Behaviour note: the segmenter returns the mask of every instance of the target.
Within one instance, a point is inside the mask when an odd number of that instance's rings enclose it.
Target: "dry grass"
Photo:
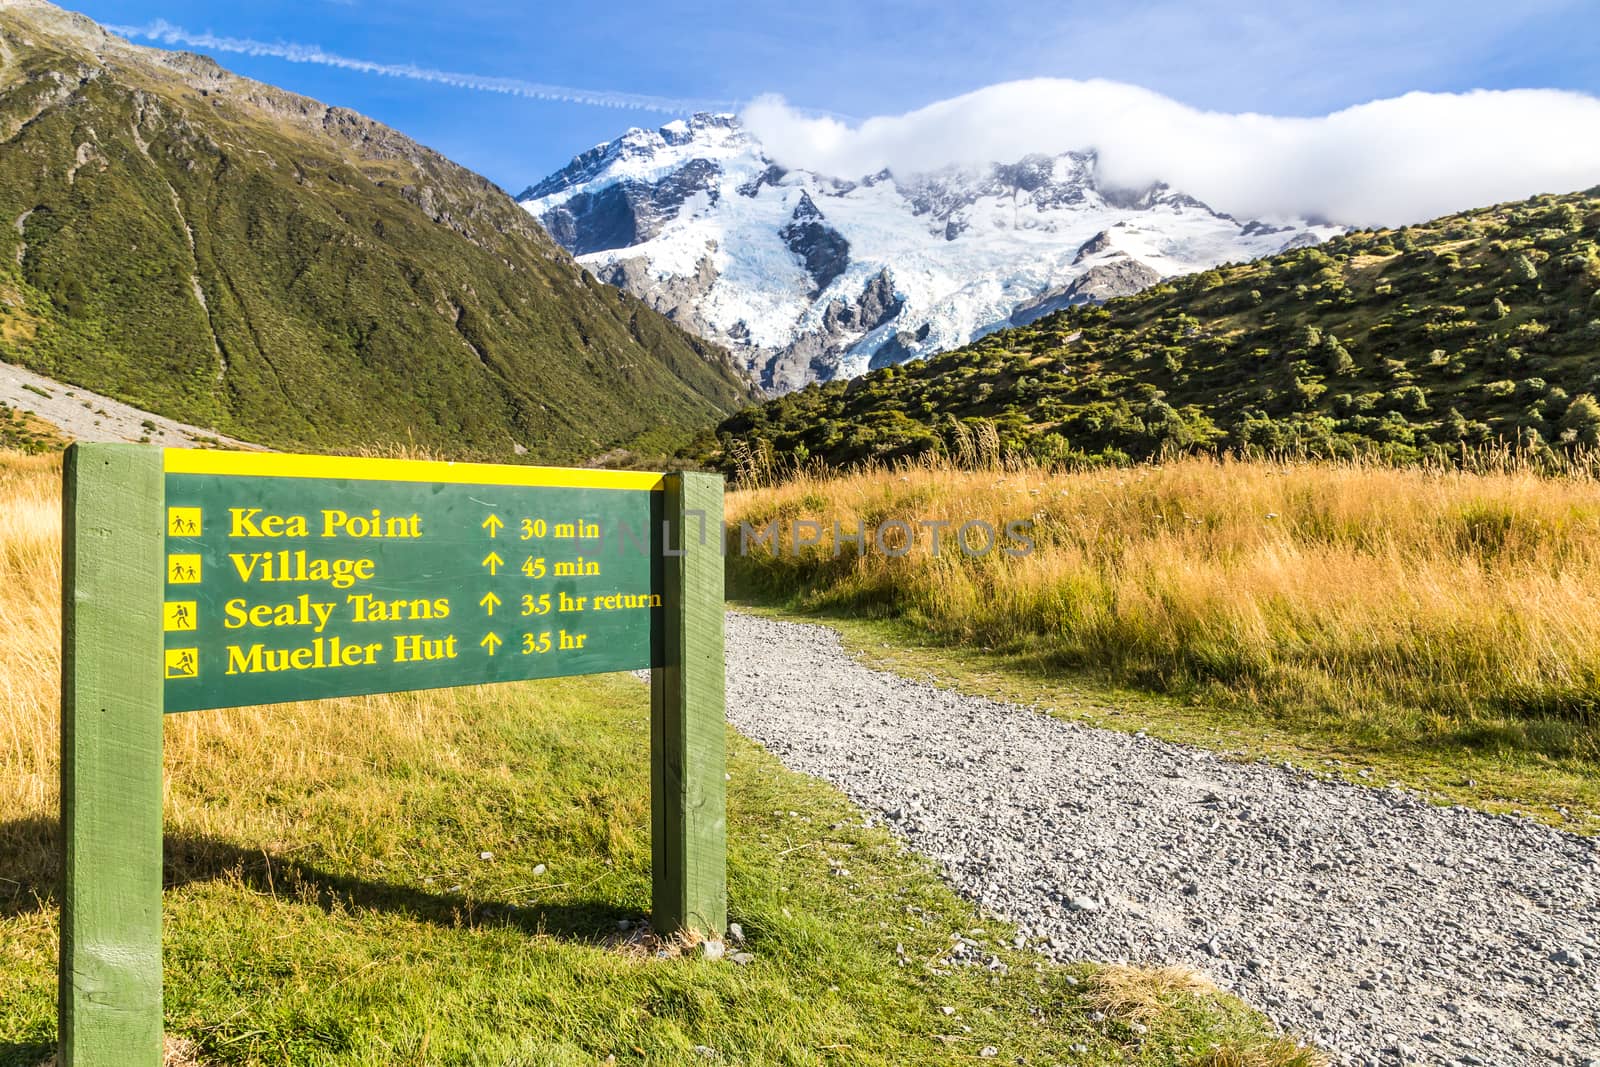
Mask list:
[[[1589,765],[1600,759],[1600,483],[1586,477],[1551,478],[1518,469],[1488,474],[1321,464],[1284,464],[1194,458],[1128,470],[1062,473],[1025,468],[973,471],[935,463],[833,476],[803,474],[779,485],[731,494],[728,518],[753,524],[810,518],[851,531],[858,522],[948,520],[945,551],[934,559],[925,529],[911,552],[897,559],[876,550],[833,557],[830,542],[797,553],[756,550],[734,563],[735,586],[750,594],[783,596],[813,608],[900,616],[949,644],[1033,655],[1043,668],[1091,668],[1123,682],[1164,691],[1201,692],[1310,726],[1478,749],[1528,752]],[[967,520],[1030,520],[1037,547],[1030,555],[970,558],[948,548],[953,531]]]
[[[1254,1045],[1226,1044],[1205,1051],[1194,1063],[1194,1067],[1322,1067],[1329,1061],[1315,1050],[1302,1045],[1288,1037],[1281,1037],[1276,1040]]]
[[[54,809],[58,788],[57,777],[59,708],[60,538],[59,456],[7,456],[0,463],[0,665],[0,767],[0,813],[35,814]]]
[[[1120,964],[1105,966],[1088,980],[1089,995],[1097,1010],[1123,1020],[1145,1024],[1166,1012],[1173,998],[1188,996],[1211,996],[1217,993],[1217,987],[1200,972],[1185,966],[1147,967]]]
[[[1101,967],[1086,982],[1090,1002],[1101,1012],[1123,1024],[1146,1028],[1169,1025],[1186,1010],[1210,1003],[1223,995],[1206,976],[1187,966],[1144,967],[1118,964]],[[1319,1051],[1285,1035],[1263,1041],[1239,1042],[1225,1041],[1194,1051],[1193,1067],[1327,1067],[1328,1059]]]

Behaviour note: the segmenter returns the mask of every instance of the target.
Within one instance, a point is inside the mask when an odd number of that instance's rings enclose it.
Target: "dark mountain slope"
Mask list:
[[[204,57],[133,47],[78,16],[26,0],[0,4],[0,357],[180,419],[263,443],[337,448],[410,442],[452,453],[578,459],[618,446],[660,447],[751,396],[722,353],[584,273],[510,198],[489,182],[370,119],[229,74]]]
[[[738,455],[819,456],[835,464],[896,458],[988,441],[987,450],[1051,461],[1115,461],[1151,457],[1165,450],[1264,450],[1324,456],[1375,454],[1396,461],[1452,459],[1476,447],[1506,444],[1532,453],[1600,447],[1600,189],[1475,210],[1395,231],[1360,231],[1260,261],[1198,273],[1100,306],[1075,307],[921,362],[877,371],[855,380],[811,387],[732,416],[700,443],[699,457],[733,466]]]

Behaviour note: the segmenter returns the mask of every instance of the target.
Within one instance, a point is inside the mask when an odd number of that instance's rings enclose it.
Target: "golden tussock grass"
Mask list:
[[[1145,1027],[1168,1025],[1181,1018],[1184,1010],[1221,1000],[1222,994],[1213,982],[1200,972],[1187,966],[1139,966],[1110,963],[1093,972],[1086,981],[1089,1002],[1099,1011],[1120,1022]],[[1220,1043],[1198,1053],[1194,1067],[1326,1067],[1328,1061],[1321,1052],[1286,1035],[1264,1040]]]
[[[1089,997],[1099,1011],[1124,1020],[1143,1023],[1164,1013],[1171,999],[1178,996],[1208,996],[1217,993],[1216,986],[1200,972],[1185,966],[1145,967],[1118,964],[1106,966],[1092,975],[1088,981]]]
[[[791,598],[808,607],[900,616],[949,644],[1034,655],[1045,668],[1089,668],[1155,690],[1209,690],[1237,703],[1313,723],[1486,748],[1506,747],[1593,762],[1600,695],[1600,483],[1586,477],[1553,478],[1514,469],[1485,474],[1367,466],[1190,458],[1137,469],[1055,472],[1023,467],[974,471],[936,462],[838,475],[802,474],[780,485],[731,493],[727,515],[733,524],[816,519],[825,528],[821,546],[796,552],[757,547],[733,564],[736,590]],[[836,520],[845,532],[890,521],[947,521],[941,555],[933,557],[928,528],[918,527],[912,550],[901,557],[845,546],[835,559],[828,532]],[[1030,554],[969,556],[951,546],[959,526],[977,519],[1001,531],[1009,521],[1027,520],[1034,547]]]

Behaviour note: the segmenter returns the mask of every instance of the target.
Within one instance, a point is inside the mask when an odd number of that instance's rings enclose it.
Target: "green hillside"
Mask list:
[[[734,469],[747,456],[819,457],[838,465],[965,449],[1067,462],[1123,462],[1178,450],[1279,452],[1331,457],[1371,453],[1396,462],[1450,458],[1501,444],[1530,452],[1600,447],[1600,189],[1475,210],[1396,230],[1353,232],[1322,245],[1188,276],[1106,304],[1070,309],[937,357],[799,391],[734,415],[698,442],[700,458]]]
[[[690,337],[635,300],[593,280],[496,186],[370,119],[228,74],[207,58],[131,46],[80,17],[34,1],[0,10],[0,358],[175,418],[263,444],[340,448],[410,442],[451,454],[581,459],[619,446],[662,450],[752,396],[720,350]]]

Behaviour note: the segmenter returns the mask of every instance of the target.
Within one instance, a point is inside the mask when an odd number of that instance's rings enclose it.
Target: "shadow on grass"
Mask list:
[[[47,1063],[53,1064],[57,1046],[55,1042],[22,1042],[0,1041],[0,1067],[39,1067]]]
[[[496,924],[516,927],[531,935],[545,935],[564,940],[597,943],[616,930],[620,919],[643,920],[638,910],[595,899],[564,903],[523,905],[328,872],[308,862],[201,835],[167,834],[164,839],[163,887],[168,890],[194,883],[218,880],[233,882],[258,893],[331,911],[376,911],[449,927]],[[28,818],[0,822],[0,856],[6,859],[0,875],[0,918],[22,915],[60,904],[60,825],[57,819]],[[0,1045],[0,1055],[8,1054],[7,1046]]]

